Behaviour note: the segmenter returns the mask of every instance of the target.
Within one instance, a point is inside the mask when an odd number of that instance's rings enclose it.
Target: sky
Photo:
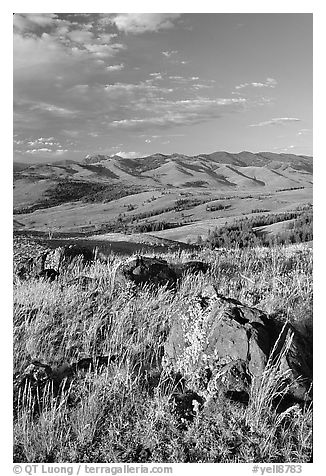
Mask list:
[[[141,157],[156,153],[193,155],[223,150],[230,152],[250,151],[255,152],[264,151],[312,155],[312,14],[302,13],[170,13],[123,13],[101,14],[17,13],[13,16],[14,28],[14,160],[26,162],[48,162],[68,159],[81,160],[88,155],[99,154]]]

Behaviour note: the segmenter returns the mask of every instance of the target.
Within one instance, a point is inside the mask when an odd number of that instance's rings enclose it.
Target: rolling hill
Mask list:
[[[109,232],[121,230],[121,223],[141,225],[145,223],[163,223],[165,227],[153,231],[162,237],[182,241],[212,226],[216,220],[265,211],[287,210],[312,201],[312,157],[289,154],[259,153],[242,152],[235,154],[224,152],[191,156],[176,154],[167,155],[159,154],[134,159],[104,155],[88,155],[80,162],[69,160],[44,164],[14,165],[14,201],[15,229],[46,231],[50,228],[61,232],[74,233]]]
[[[189,187],[213,188],[217,190],[249,190],[261,187],[268,188],[289,188],[301,186],[312,186],[312,157],[289,154],[257,153],[243,152],[236,154],[232,154],[225,152],[215,152],[217,153],[198,155],[193,157],[177,154],[168,155],[156,154],[141,158],[129,159],[118,156],[94,155],[87,155],[83,161],[79,162],[68,160],[46,164],[14,165],[15,203],[20,205],[20,189],[24,188],[24,196],[28,195],[28,188],[36,189],[35,182],[42,182],[40,198],[44,192],[44,187],[51,190],[59,181],[97,182],[103,184],[113,184],[122,183],[131,184],[144,188]]]

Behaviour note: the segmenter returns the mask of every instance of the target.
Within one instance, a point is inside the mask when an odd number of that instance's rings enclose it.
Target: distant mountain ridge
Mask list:
[[[246,151],[235,153],[231,153],[223,151],[218,151],[210,154],[199,154],[194,156],[190,156],[176,153],[172,154],[164,154],[158,153],[143,157],[126,159],[118,155],[111,156],[102,154],[87,155],[83,161],[85,164],[92,164],[101,162],[109,159],[126,160],[133,162],[143,162],[154,161],[177,160],[181,158],[190,159],[206,159],[210,161],[222,164],[228,164],[240,166],[261,166],[268,165],[271,161],[290,163],[303,162],[306,166],[310,161],[312,167],[312,157],[303,155],[287,154],[282,153],[280,154],[269,152],[264,152],[254,153]]]
[[[285,162],[295,162],[299,161],[310,162],[312,166],[312,156],[280,153],[280,154],[269,152],[261,152],[255,153],[244,151],[237,153],[231,153],[223,151],[218,151],[208,154],[200,154],[192,156],[177,153],[167,154],[157,153],[147,156],[131,158],[127,158],[117,155],[96,154],[92,155],[88,154],[80,161],[66,159],[44,164],[42,163],[35,163],[29,164],[21,162],[14,162],[14,170],[25,169],[32,166],[52,165],[53,166],[58,165],[81,164],[79,163],[90,164],[94,164],[111,159],[143,162],[153,160],[157,161],[160,160],[162,161],[170,159],[171,160],[180,158],[191,159],[207,159],[217,163],[223,163],[241,166],[260,165],[265,165],[272,161]]]
[[[144,190],[167,188],[197,188],[218,191],[233,191],[268,190],[287,189],[312,187],[313,158],[308,156],[289,154],[279,154],[268,152],[253,153],[245,151],[238,153],[230,153],[222,151],[209,154],[201,154],[193,156],[189,156],[182,154],[173,154],[167,155],[159,153],[145,157],[135,158],[126,158],[116,155],[112,156],[101,154],[87,155],[82,161],[64,160],[48,164],[14,164],[14,202],[18,205],[33,203],[47,196],[48,192],[61,184],[73,183],[77,188],[79,184],[95,184],[99,186],[129,186]]]

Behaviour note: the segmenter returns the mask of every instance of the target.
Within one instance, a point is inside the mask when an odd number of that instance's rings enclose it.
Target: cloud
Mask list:
[[[110,97],[118,97],[125,96],[127,94],[134,97],[136,100],[136,97],[141,98],[152,96],[159,94],[169,93],[173,91],[173,89],[169,88],[160,87],[154,84],[153,85],[150,79],[149,82],[141,82],[136,84],[128,83],[120,83],[108,84],[104,86],[105,90]]]
[[[124,64],[122,63],[120,64],[107,66],[106,69],[106,70],[111,71],[122,71],[120,70],[124,69]]]
[[[14,63],[15,130],[19,135],[16,140],[26,139],[18,148],[29,150],[28,154],[63,154],[66,149],[89,151],[95,142],[107,149],[108,136],[115,143],[124,142],[127,130],[131,130],[130,138],[135,135],[133,131],[146,135],[142,140],[143,147],[156,140],[151,134],[162,134],[174,131],[173,127],[203,123],[219,118],[231,113],[239,113],[249,107],[260,105],[261,98],[246,98],[242,96],[216,97],[220,94],[207,88],[213,84],[213,80],[203,79],[204,74],[198,68],[187,74],[180,64],[183,59],[179,45],[170,41],[170,34],[163,33],[157,44],[145,48],[143,36],[126,38],[125,45],[121,39],[126,37],[117,31],[114,25],[120,25],[120,31],[139,33],[169,28],[178,20],[179,15],[158,14],[132,14],[80,15],[41,15],[37,16],[23,15],[16,20]],[[118,148],[124,154],[135,154],[133,146],[126,142]],[[152,54],[156,50],[156,58],[149,58],[149,49]],[[162,136],[158,141],[168,140],[166,136]],[[73,146],[68,142],[74,138]],[[125,70],[126,74],[118,73]]]
[[[271,125],[285,125],[289,123],[298,122],[302,120],[298,118],[294,118],[284,117],[282,118],[275,118],[268,121],[264,121],[256,124],[252,124],[248,126],[253,127],[259,127]]]
[[[73,41],[79,43],[83,43],[91,41],[93,38],[93,33],[89,31],[81,30],[74,30],[68,33],[67,32],[67,37],[68,37]]]
[[[89,24],[73,22],[51,15],[41,15],[42,21],[47,23],[46,27],[41,28],[27,17],[18,15],[15,21],[16,14],[13,19],[20,28],[15,27],[14,38],[14,69],[16,81],[42,80],[47,75],[47,80],[52,82],[55,74],[59,71],[64,72],[63,77],[78,76],[89,67],[92,60],[98,64],[99,59],[116,56],[121,50],[125,49],[125,45],[114,41],[116,34],[102,33],[98,31],[96,20]],[[98,65],[94,67],[94,72],[98,71]]]
[[[122,31],[126,33],[140,34],[149,31],[151,32],[156,31],[163,29],[168,29],[173,27],[174,25],[173,21],[180,17],[181,14],[171,13],[124,13],[116,16],[110,19],[111,22],[114,23],[118,30]]]
[[[292,145],[290,145],[286,147],[273,147],[273,150],[281,152],[287,152],[287,151],[295,149],[298,146]]]
[[[299,136],[305,135],[311,133],[311,129],[300,129],[297,134]]]
[[[134,129],[141,129],[145,127],[165,127],[175,125],[183,125],[196,124],[220,117],[227,113],[238,112],[243,109],[247,101],[243,98],[201,98],[181,100],[170,100],[162,98],[154,98],[149,102],[139,102],[135,107],[134,112],[138,113],[138,117],[133,117],[126,119],[114,120],[108,125],[113,128]]]
[[[32,31],[37,29],[41,27],[45,27],[54,24],[57,17],[57,15],[49,13],[35,14],[26,14],[16,13],[13,18],[13,26],[16,31],[24,32],[32,30]]]
[[[117,52],[118,51],[124,49],[125,47],[124,45],[117,43],[113,44],[86,44],[84,45],[87,50],[94,55],[99,58],[104,58],[114,56]]]
[[[142,155],[137,152],[130,151],[132,152],[126,152],[120,151],[115,154],[123,158],[137,158],[141,156]]]
[[[173,64],[179,64],[184,65],[189,63],[189,61],[183,60],[176,58],[176,56],[179,52],[176,50],[168,50],[166,51],[162,51],[161,53]]]
[[[212,87],[211,85],[203,84],[195,84],[191,87],[193,87],[193,89],[197,90],[204,89]]]
[[[40,149],[34,149],[28,150],[25,152],[31,154],[46,152],[52,152],[52,149],[44,148],[38,148]]]
[[[54,138],[55,137],[50,137],[46,138],[40,137],[40,138],[29,140],[27,141],[27,145],[30,146],[45,146],[43,145],[50,146],[61,146],[60,143],[55,141]]]
[[[192,90],[199,90],[211,88],[213,86],[214,80],[203,80],[201,79],[197,76],[187,77],[176,75],[177,76],[171,75],[173,76],[168,76],[168,79],[174,83],[177,87],[184,86],[182,87],[187,86]]]
[[[276,80],[272,78],[267,78],[265,82],[259,82],[243,83],[239,85],[235,86],[235,90],[236,88],[237,90],[249,87],[260,88],[275,88],[277,84],[278,84]]]
[[[154,79],[149,80],[151,81],[156,80],[162,80],[163,78],[164,73],[157,72],[155,73],[150,73],[150,76]]]
[[[170,51],[172,50],[168,51],[162,51],[162,55],[163,55],[168,58],[169,58],[174,55],[178,53],[178,52],[179,51],[175,50]]]
[[[69,109],[57,106],[52,104],[42,103],[41,102],[33,105],[31,105],[30,110],[39,110],[49,112],[56,115],[64,115],[62,116],[71,115],[75,113],[76,112]]]
[[[26,150],[26,153],[29,154],[44,154],[44,153],[48,154],[57,155],[61,155],[68,152],[68,149],[58,149],[54,150],[47,148],[37,148],[39,149],[34,149]]]

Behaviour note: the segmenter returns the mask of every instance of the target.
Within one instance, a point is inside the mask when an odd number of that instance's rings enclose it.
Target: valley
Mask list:
[[[195,243],[199,236],[206,237],[210,230],[232,223],[236,219],[262,214],[287,212],[312,203],[312,157],[288,154],[254,153],[244,152],[233,154],[218,152],[191,157],[177,154],[168,155],[158,154],[142,158],[128,159],[117,156],[94,155],[85,157],[83,161],[62,161],[49,164],[35,164],[24,167],[20,164],[14,167],[14,231],[21,233],[39,233],[53,237],[67,235],[103,236],[116,232],[124,233],[127,241],[133,233],[149,234],[159,239],[166,239],[186,243]]]

